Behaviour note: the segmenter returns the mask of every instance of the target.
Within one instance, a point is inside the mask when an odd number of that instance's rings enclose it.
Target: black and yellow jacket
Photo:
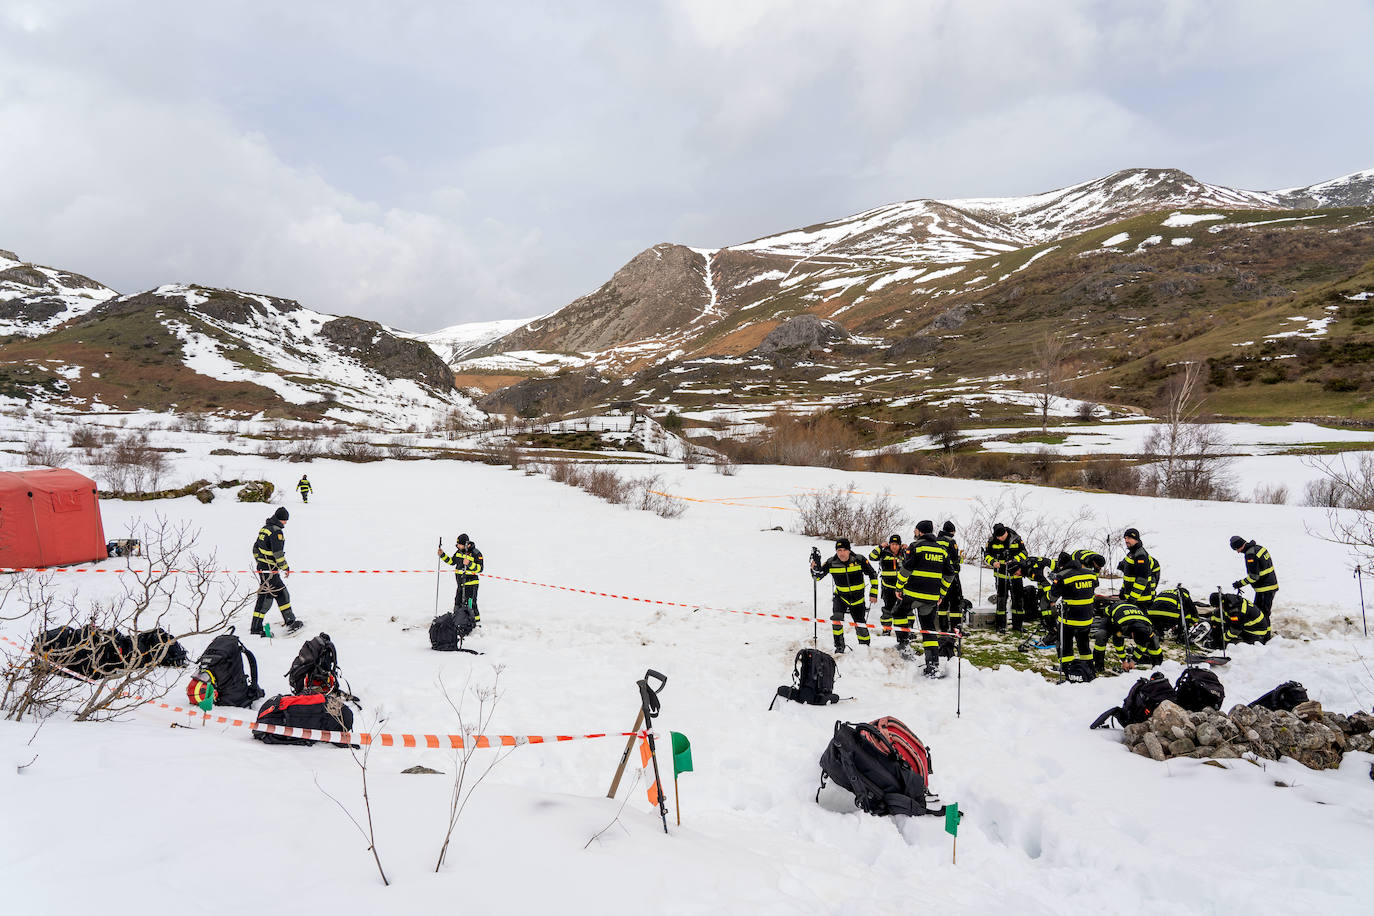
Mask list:
[[[483,569],[484,559],[483,555],[473,542],[465,546],[456,547],[453,555],[441,554],[441,562],[455,567],[455,575],[458,585],[476,586],[479,582],[479,575]],[[469,559],[469,563],[464,567],[463,562],[465,557]]]
[[[1227,641],[1238,641],[1244,633],[1254,637],[1263,637],[1271,635],[1272,629],[1262,612],[1242,596],[1229,594],[1222,597],[1222,613]]]
[[[1247,575],[1242,581],[1245,585],[1252,585],[1256,594],[1278,589],[1278,584],[1271,557],[1268,550],[1252,540],[1245,545],[1243,552]]]
[[[311,484],[306,477],[302,477],[295,488],[302,494],[313,492],[313,489]]]
[[[1133,603],[1140,607],[1148,607],[1152,600],[1159,581],[1160,569],[1158,562],[1146,551],[1142,542],[1137,542],[1137,546],[1127,553],[1122,570],[1123,578],[1120,594],[1122,599]]]
[[[936,540],[944,545],[949,556],[953,567],[953,572],[956,576],[961,570],[962,566],[962,553],[955,538],[941,533],[935,535]]]
[[[283,571],[290,570],[284,554],[284,529],[276,517],[269,517],[259,532],[253,546],[253,557],[257,569],[264,571],[270,570]]]
[[[907,548],[903,544],[896,555],[888,550],[886,545],[878,545],[868,554],[868,558],[879,571],[882,585],[887,590],[895,592],[898,588],[898,574]]]
[[[1049,596],[1051,601],[1063,599],[1064,609],[1061,619],[1065,625],[1087,626],[1091,624],[1093,615],[1098,577],[1092,569],[1082,564],[1074,563],[1055,572]]]
[[[1108,602],[1102,613],[1105,631],[1108,636],[1114,636],[1124,633],[1126,626],[1132,622],[1137,622],[1149,626],[1150,622],[1146,614],[1142,612],[1138,606],[1130,602],[1122,600]]]
[[[828,575],[832,576],[834,592],[844,603],[852,607],[864,605],[864,577],[869,578],[869,597],[877,598],[879,583],[879,575],[870,562],[860,554],[851,551],[849,561],[841,561],[837,555],[833,555],[818,567],[812,570],[813,577],[818,581]]]
[[[1186,625],[1191,626],[1198,621],[1195,605],[1186,589],[1176,588],[1157,593],[1147,609],[1148,616],[1162,629],[1178,625],[1181,607],[1186,619]]]
[[[993,569],[995,578],[1002,579],[1010,579],[1015,578],[1007,570],[1010,564],[1025,557],[1027,553],[1020,536],[1012,529],[1007,527],[1005,540],[999,540],[994,537],[990,537],[985,547],[984,560],[987,566]],[[1004,564],[999,568],[992,565],[999,560]]]
[[[899,575],[898,583],[904,597],[923,604],[934,604],[941,600],[949,586],[955,573],[955,568],[947,547],[933,536],[923,535],[908,545]]]
[[[1057,563],[1054,558],[1031,556],[1027,556],[1021,560],[1022,577],[1032,581],[1038,587],[1042,595],[1048,600],[1050,589],[1052,585],[1052,575],[1056,570]]]

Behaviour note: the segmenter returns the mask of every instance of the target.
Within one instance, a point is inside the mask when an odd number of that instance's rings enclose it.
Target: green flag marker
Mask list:
[[[263,627],[263,634],[265,638],[272,639],[272,635],[269,622],[264,622]]]
[[[675,732],[670,732],[672,744],[674,771],[674,776],[693,771],[693,765],[690,742],[685,735]]]
[[[948,834],[957,838],[958,828],[961,817],[959,811],[958,803],[954,803],[946,806],[945,813],[945,829]]]

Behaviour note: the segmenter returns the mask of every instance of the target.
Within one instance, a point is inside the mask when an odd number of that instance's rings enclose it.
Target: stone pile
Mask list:
[[[1312,769],[1338,768],[1345,751],[1374,751],[1374,715],[1360,711],[1349,716],[1322,711],[1319,703],[1307,701],[1290,712],[1236,704],[1227,714],[1211,708],[1192,714],[1173,702],[1163,702],[1146,722],[1129,725],[1124,729],[1125,743],[1132,752],[1160,761],[1173,757],[1236,759],[1248,753],[1271,761],[1287,756]]]

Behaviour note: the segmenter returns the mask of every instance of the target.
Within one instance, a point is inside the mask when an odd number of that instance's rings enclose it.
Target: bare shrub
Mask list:
[[[354,438],[338,441],[334,446],[334,454],[341,459],[350,461],[361,462],[380,460],[382,456],[378,448],[366,440]]]
[[[943,452],[949,453],[964,443],[961,437],[961,425],[958,417],[950,413],[944,413],[927,422],[922,428],[925,434],[929,436],[933,444]]]
[[[499,683],[504,666],[493,667],[494,677],[489,687],[472,687],[470,692],[477,700],[476,716],[464,716],[463,695],[469,692],[467,681],[456,702],[441,677],[439,686],[457,719],[459,732],[463,737],[463,746],[455,754],[454,764],[455,770],[451,791],[446,830],[435,866],[436,873],[443,867],[455,828],[472,795],[490,773],[514,752],[514,746],[501,750],[499,744],[492,747],[489,742],[484,742],[491,750],[491,755],[485,766],[478,771],[472,761],[479,747],[477,737],[485,734],[491,723],[500,698]],[[469,782],[470,769],[476,776]]]
[[[1142,470],[1142,488],[1154,495],[1174,498],[1220,500],[1236,498],[1230,469],[1231,461],[1225,453],[1225,440],[1219,428],[1198,421],[1203,397],[1203,363],[1192,362],[1184,364],[1165,386],[1161,400],[1162,424],[1152,429],[1143,446],[1143,453],[1155,460]]]
[[[717,451],[712,460],[713,467],[717,474],[724,476],[733,476],[737,473],[738,465],[736,461],[723,452]]]
[[[198,533],[160,517],[154,524],[132,528],[129,534],[143,542],[146,560],[118,577],[119,589],[113,596],[80,603],[78,595],[54,589],[52,574],[23,573],[6,579],[0,590],[4,619],[27,621],[27,645],[33,645],[43,633],[64,625],[83,631],[83,644],[39,658],[25,650],[6,651],[5,668],[0,677],[0,708],[11,721],[30,715],[43,717],[59,710],[71,713],[78,722],[110,720],[166,695],[177,683],[160,676],[158,667],[167,647],[159,648],[151,658],[123,658],[105,668],[97,668],[95,677],[79,679],[62,676],[55,666],[70,667],[76,655],[114,639],[109,633],[134,634],[163,628],[177,640],[219,632],[256,597],[255,590],[237,585],[234,579],[220,576],[216,554],[197,554]]]
[[[1030,509],[1029,491],[1005,489],[997,493],[995,497],[980,496],[973,500],[970,523],[964,530],[970,538],[968,554],[991,537],[994,524],[1000,523],[1012,528],[1020,535],[1028,550],[1033,554],[1052,557],[1065,550],[1072,550],[1091,545],[1103,545],[1107,539],[1106,532],[1116,530],[1112,523],[1099,518],[1085,505],[1065,515]],[[981,546],[976,554],[981,558]]]
[[[585,470],[580,487],[590,494],[613,504],[624,504],[630,495],[630,487],[613,469],[602,467],[590,467]]]
[[[1327,510],[1329,532],[1317,535],[1328,541],[1346,546],[1362,565],[1374,564],[1374,454],[1366,452],[1355,458],[1341,456],[1337,459],[1315,460],[1309,463],[1323,474],[1320,489],[1309,484],[1307,498],[1318,496]]]
[[[792,497],[792,501],[799,511],[798,523],[793,530],[806,536],[831,539],[846,536],[856,544],[880,544],[894,531],[902,530],[909,523],[909,518],[900,508],[890,492],[885,491],[867,500],[855,491],[853,482],[844,487],[833,486],[823,490]]]
[[[1090,421],[1094,418],[1097,408],[1096,404],[1087,400],[1082,400],[1078,404],[1076,415],[1079,420],[1085,422]]]
[[[1141,489],[1141,475],[1136,467],[1119,458],[1089,461],[1079,472],[1080,484],[1087,488],[1113,493],[1129,495],[1138,494]]]
[[[46,434],[38,433],[33,433],[25,441],[22,454],[24,463],[28,465],[59,468],[64,466],[67,460],[68,451],[47,438]]]
[[[412,436],[396,436],[387,442],[385,448],[388,456],[394,459],[407,459],[415,456],[416,437]]]
[[[1251,502],[1279,505],[1287,505],[1289,497],[1289,487],[1285,484],[1260,484],[1255,486]]]
[[[70,448],[81,449],[89,453],[101,447],[101,439],[96,429],[89,426],[80,426],[71,433]]]
[[[628,502],[633,508],[654,513],[662,518],[679,518],[686,512],[685,503],[662,491],[662,475],[654,475],[649,477],[636,479],[628,484],[629,493]]]
[[[323,454],[323,445],[318,438],[306,438],[295,441],[289,456],[289,460],[295,462],[305,462],[312,461]]]
[[[768,428],[764,433],[728,447],[733,458],[742,462],[841,468],[847,465],[851,452],[862,444],[858,433],[845,421],[831,414],[800,416],[781,409],[763,422]]]
[[[147,431],[138,431],[115,437],[111,448],[102,451],[95,463],[104,484],[102,489],[115,492],[143,493],[158,489],[163,475],[170,469],[166,454],[152,446]]]

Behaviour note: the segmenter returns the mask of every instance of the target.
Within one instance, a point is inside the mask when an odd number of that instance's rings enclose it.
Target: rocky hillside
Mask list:
[[[47,293],[12,298],[8,302],[28,318],[0,349],[0,395],[99,409],[208,410],[312,419],[325,416],[374,423],[378,418],[401,425],[432,422],[440,412],[458,411],[476,419],[481,414],[455,389],[452,369],[423,342],[398,335],[378,323],[312,311],[291,300],[231,290],[172,285],[125,297],[92,283],[91,290],[104,297],[54,328],[55,318],[29,306]],[[66,289],[75,288],[70,275],[55,271]]]
[[[990,387],[1007,389],[1036,369],[1036,345],[1048,335],[1070,340],[1076,394],[1149,409],[1171,359],[1212,360],[1218,406],[1237,415],[1369,415],[1374,382],[1363,357],[1366,293],[1374,290],[1374,169],[1305,188],[1260,193],[1208,185],[1174,169],[1134,169],[1056,191],[1022,198],[911,201],[713,251],[662,244],[639,254],[600,289],[458,362],[461,380],[489,372],[507,383],[572,368],[595,370],[609,382],[582,407],[631,402],[658,409],[699,409],[721,401],[771,403],[813,399],[869,403],[881,418],[977,400]],[[559,373],[537,391],[560,410],[596,390]],[[790,324],[801,315],[829,319],[845,333],[824,338]],[[785,340],[815,341],[802,347],[775,348],[780,329]],[[506,399],[537,411],[539,402],[513,393]],[[912,395],[916,378],[937,396]]]
[[[0,338],[12,335],[37,336],[81,315],[118,295],[115,291],[85,276],[20,261],[12,251],[0,250]]]

